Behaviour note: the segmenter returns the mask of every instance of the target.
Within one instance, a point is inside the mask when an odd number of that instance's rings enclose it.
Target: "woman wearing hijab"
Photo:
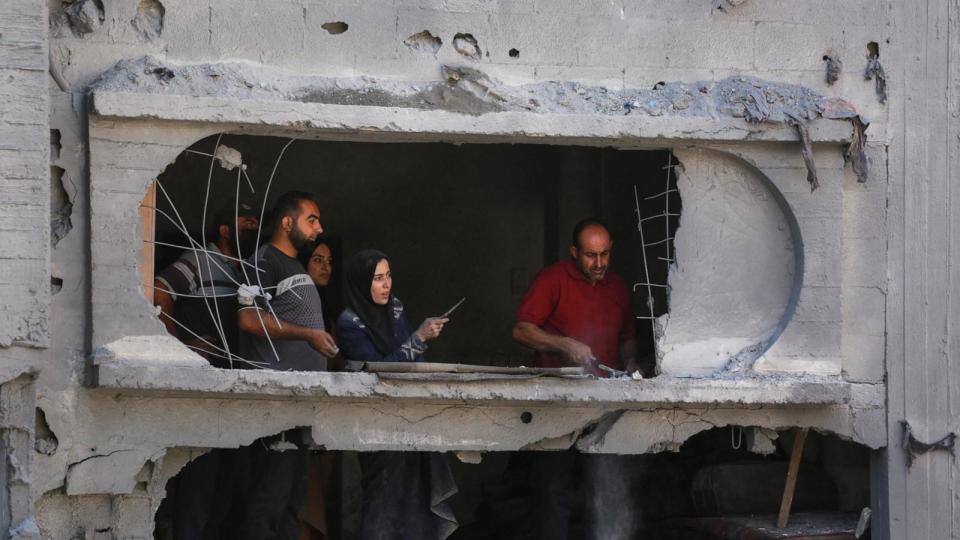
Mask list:
[[[363,516],[360,534],[361,540],[440,540],[449,536],[458,526],[448,501],[457,491],[449,465],[442,453],[384,451],[360,453]],[[339,344],[346,359],[371,362],[420,361],[429,341],[438,337],[448,318],[427,318],[415,331],[411,332],[401,303],[392,293],[392,280],[388,256],[376,250],[363,250],[351,258],[346,269],[345,309],[337,321]]]

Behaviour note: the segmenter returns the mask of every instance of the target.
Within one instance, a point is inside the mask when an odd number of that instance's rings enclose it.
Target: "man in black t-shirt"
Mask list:
[[[311,279],[297,258],[298,250],[313,242],[322,231],[318,206],[313,196],[307,192],[293,191],[281,195],[274,208],[274,229],[269,243],[261,247],[249,262],[254,266],[239,296],[237,319],[240,332],[240,355],[269,369],[307,371],[326,371],[327,359],[337,355],[338,349],[333,339],[324,327],[320,298]],[[289,430],[278,435],[257,440],[250,447],[251,470],[238,537],[244,539],[296,539],[299,532],[299,519],[307,488],[307,450],[299,430]]]
[[[307,371],[326,371],[326,359],[335,356],[339,349],[324,326],[320,297],[310,277],[297,258],[299,250],[312,243],[323,230],[320,221],[318,205],[309,193],[292,191],[281,196],[274,209],[275,226],[270,242],[258,249],[255,257],[249,261],[254,267],[249,273],[251,295],[241,294],[237,321],[241,331],[240,350],[244,358],[269,365],[269,369]]]

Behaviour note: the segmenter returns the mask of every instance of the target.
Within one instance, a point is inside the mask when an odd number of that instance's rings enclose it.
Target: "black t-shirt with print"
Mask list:
[[[260,316],[273,318],[274,313],[282,325],[284,321],[299,326],[325,330],[320,297],[312,280],[298,260],[288,256],[270,244],[266,244],[258,249],[249,262],[253,265],[255,257],[259,273],[247,265],[246,270],[252,285],[259,285],[272,296],[269,305],[264,297],[256,297],[256,305],[262,310]],[[288,371],[325,371],[327,367],[327,358],[311,347],[306,341],[273,339],[272,344],[266,339],[244,332],[240,332],[240,354],[245,359],[268,364],[267,368]],[[239,310],[254,308],[240,305]],[[254,274],[259,274],[259,281]]]

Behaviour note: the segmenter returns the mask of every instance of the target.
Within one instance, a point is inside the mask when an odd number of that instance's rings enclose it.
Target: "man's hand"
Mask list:
[[[174,307],[174,302],[173,297],[167,289],[163,281],[155,280],[154,285],[154,305],[159,306],[161,311],[160,318],[170,335],[177,337],[178,333],[176,324],[173,319]]]
[[[329,358],[333,357],[340,351],[331,335],[323,330],[316,330],[311,332],[307,341],[312,348]]]
[[[440,337],[439,336],[445,323],[449,321],[449,318],[432,317],[425,319],[415,333],[424,342]]]
[[[564,348],[563,352],[572,360],[578,364],[588,367],[595,367],[597,363],[597,359],[589,346],[572,338],[566,338],[564,342]]]

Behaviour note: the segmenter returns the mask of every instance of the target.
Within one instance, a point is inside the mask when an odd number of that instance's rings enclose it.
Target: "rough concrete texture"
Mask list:
[[[44,350],[50,343],[50,228],[47,224],[50,217],[50,137],[47,126],[49,107],[46,79],[48,48],[46,36],[47,14],[45,2],[20,0],[6,3],[0,15],[0,76],[3,80],[4,98],[0,104],[0,239],[4,252],[0,261],[0,456],[0,538],[38,538],[32,509],[31,476],[36,374],[48,360]]]
[[[472,66],[441,65],[442,81],[401,81],[371,77],[341,78],[295,75],[238,64],[177,65],[150,57],[144,58],[120,62],[91,85],[95,91],[264,99],[289,100],[316,103],[444,110],[475,115],[491,112],[526,111],[541,113],[590,113],[615,115],[646,114],[652,116],[670,115],[681,117],[737,117],[753,123],[770,122],[780,124],[792,121],[809,121],[818,118],[847,118],[857,113],[850,104],[837,98],[828,98],[806,87],[769,81],[749,76],[732,76],[719,81],[676,82],[660,83],[651,89],[629,87],[619,90],[573,82],[550,81],[519,85],[508,85]],[[461,55],[471,57],[482,54],[471,34],[457,34],[453,42]],[[418,37],[415,43],[419,42],[430,37]]]
[[[32,505],[34,500],[31,496],[32,478],[33,431],[35,392],[34,377],[30,375],[23,375],[0,385],[0,468],[4,469],[0,475],[0,533],[6,538],[38,538],[32,516]]]
[[[46,25],[46,11],[42,2],[18,1],[9,6],[9,10],[0,21],[0,34],[3,38],[0,54],[0,70],[5,86],[4,103],[0,105],[0,170],[2,174],[0,228],[3,232],[4,255],[0,261],[0,295],[4,300],[0,309],[0,350],[11,346],[44,347],[49,344],[49,258],[50,232],[48,227],[37,227],[29,224],[46,223],[50,216],[49,136],[46,123],[50,101],[46,91],[47,45],[44,37]]]
[[[32,535],[31,507],[41,534],[49,538],[148,538],[166,480],[204,448],[244,444],[261,434],[324,422],[315,437],[347,446],[370,440],[379,445],[487,448],[579,446],[592,451],[673,449],[692,433],[716,425],[780,427],[807,425],[878,447],[900,435],[886,428],[884,377],[897,389],[889,411],[891,426],[908,414],[928,440],[951,428],[956,411],[940,406],[957,376],[942,376],[953,343],[945,314],[957,312],[949,285],[951,220],[948,159],[956,160],[955,138],[941,136],[934,152],[924,143],[929,123],[943,133],[956,131],[948,109],[924,105],[956,103],[946,51],[956,50],[956,16],[946,4],[769,0],[725,3],[721,12],[705,1],[585,2],[500,1],[310,2],[299,1],[201,3],[185,0],[124,2],[15,0],[0,18],[0,72],[9,89],[0,108],[0,170],[3,175],[0,233],[6,253],[0,264],[0,396],[16,378],[32,372],[39,405],[58,443],[54,452],[21,455],[32,467],[32,485],[15,484],[13,535]],[[803,248],[802,283],[793,315],[775,342],[754,363],[754,371],[798,372],[799,378],[744,382],[664,380],[639,389],[611,384],[591,402],[568,408],[564,401],[584,394],[574,383],[559,381],[550,403],[499,404],[493,392],[479,406],[459,400],[458,392],[480,397],[487,382],[442,388],[363,377],[289,388],[265,373],[243,381],[203,372],[211,387],[149,388],[164,371],[150,360],[196,364],[178,345],[154,341],[164,331],[139,295],[137,207],[148,182],[192,142],[220,131],[373,141],[525,142],[708,149],[746,161],[731,177],[765,176],[795,219]],[[875,510],[893,509],[898,537],[943,538],[951,536],[951,496],[941,489],[957,465],[938,455],[918,461],[925,474],[906,474],[901,455],[891,448]],[[750,124],[744,117],[776,116],[795,105],[802,118],[816,117],[831,98],[843,98],[870,117],[869,180],[860,185],[841,155],[852,132],[849,122],[811,120],[809,129],[820,188],[811,194],[795,128],[782,124]],[[84,387],[86,358],[94,349],[122,339],[130,363],[114,389]],[[62,167],[74,227],[51,249],[48,202],[60,201],[49,167]],[[879,42],[890,102],[879,103],[874,82],[862,78],[868,42]],[[114,73],[116,92],[99,89],[89,117],[88,86],[120,61],[143,69]],[[321,415],[330,401],[343,418],[361,419],[377,429],[354,432]],[[831,87],[825,82],[823,57],[828,48],[846,67]],[[254,431],[220,429],[217,420],[247,420],[252,409],[259,413]],[[458,34],[472,36],[484,56],[464,56],[455,42]],[[351,392],[355,386],[388,394],[330,398],[317,389]],[[454,432],[437,440],[435,433],[475,422],[482,436]],[[515,418],[535,405],[533,427],[525,433]],[[14,451],[34,448],[26,431],[15,431]],[[730,392],[756,404],[717,404],[713,400]],[[50,128],[60,131],[60,154],[50,155]],[[129,493],[66,495],[67,474],[78,491]],[[783,385],[808,389],[767,400]],[[348,31],[331,34],[321,25],[342,21]],[[255,400],[243,396],[279,390],[286,395]],[[123,469],[108,486],[96,475]],[[62,280],[58,294],[49,296],[51,275]],[[809,377],[811,372],[830,375],[832,383]],[[400,418],[393,400],[406,395]],[[510,390],[515,399],[526,389],[519,382]],[[815,395],[819,403],[789,404]]]
[[[708,376],[725,368],[733,362],[750,363],[766,350],[790,320],[799,284],[795,277],[802,271],[796,256],[803,246],[791,231],[792,218],[770,191],[773,187],[760,174],[735,157],[705,150],[677,150],[675,154],[680,163],[677,185],[683,202],[683,212],[675,238],[675,264],[669,275],[670,311],[659,320],[658,359],[662,373],[677,376]]]

